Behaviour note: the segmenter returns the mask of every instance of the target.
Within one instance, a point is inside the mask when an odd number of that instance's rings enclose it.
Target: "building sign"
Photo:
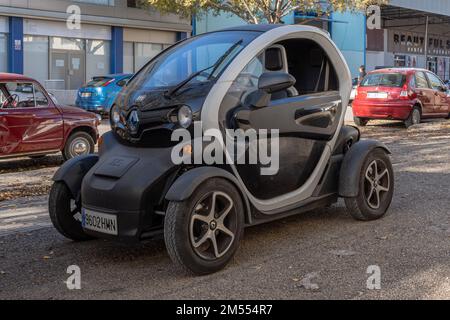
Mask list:
[[[425,34],[423,33],[403,32],[405,31],[394,30],[390,29],[389,32],[389,37],[388,50],[391,52],[400,53],[421,54],[425,54]],[[450,55],[450,37],[448,37],[430,34],[428,38],[428,54],[433,55],[442,56],[446,56]]]
[[[20,40],[15,40],[14,43],[14,50],[17,51],[21,51],[22,49],[22,41]]]

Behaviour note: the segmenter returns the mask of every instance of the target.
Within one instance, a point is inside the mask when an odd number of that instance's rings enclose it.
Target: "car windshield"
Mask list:
[[[136,88],[150,90],[164,88],[169,88],[177,85],[199,71],[205,70],[191,80],[190,83],[202,83],[216,79],[229,64],[242,50],[246,46],[260,34],[256,32],[229,31],[231,32],[215,32],[192,38],[170,48],[148,64],[136,74],[127,87],[132,91]],[[218,66],[213,66],[219,62]]]
[[[401,73],[374,73],[366,76],[363,80],[360,85],[362,87],[383,86],[386,87],[401,87],[405,84],[406,80],[406,75]]]

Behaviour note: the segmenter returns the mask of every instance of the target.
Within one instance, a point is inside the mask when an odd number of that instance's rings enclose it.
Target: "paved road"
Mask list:
[[[156,241],[138,245],[127,245],[104,241],[76,244],[66,240],[49,227],[43,197],[0,203],[0,299],[22,298],[61,299],[111,298],[116,299],[206,299],[210,298],[227,299],[239,298],[248,299],[369,299],[384,298],[407,299],[450,299],[450,218],[449,214],[450,166],[450,122],[437,120],[406,130],[395,124],[377,124],[364,129],[363,136],[384,140],[392,148],[397,188],[391,210],[383,220],[367,223],[356,222],[347,215],[343,204],[247,230],[240,251],[231,265],[225,270],[214,275],[198,278],[188,277],[178,273],[169,260],[162,241]],[[66,270],[69,265],[79,265],[82,272],[82,290],[70,292],[66,286]],[[366,288],[367,268],[374,265],[381,268],[381,290],[372,291]]]

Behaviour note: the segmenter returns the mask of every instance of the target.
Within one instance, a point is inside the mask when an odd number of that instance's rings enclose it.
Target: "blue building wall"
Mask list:
[[[333,40],[341,51],[346,59],[353,77],[357,77],[359,72],[358,70],[361,65],[365,65],[366,53],[366,18],[364,14],[347,12],[341,13],[335,12],[331,14],[329,23],[331,36]],[[194,34],[199,34],[203,33],[240,25],[247,23],[239,18],[230,14],[224,13],[218,16],[215,16],[211,14],[203,16],[194,20],[193,23]],[[286,24],[294,24],[294,13],[283,19]]]
[[[366,16],[362,14],[346,12],[343,13],[335,12],[331,14],[331,37],[343,54],[348,64],[353,77],[357,77],[359,73],[358,69],[362,65],[366,65]]]
[[[117,27],[113,26],[111,32],[111,64],[110,69],[112,74],[123,73],[124,65],[124,53],[123,38],[124,32],[122,27]]]
[[[19,17],[9,17],[9,26],[8,49],[8,72],[13,73],[22,74],[24,69],[24,65],[23,40],[24,36],[23,31],[23,18]]]

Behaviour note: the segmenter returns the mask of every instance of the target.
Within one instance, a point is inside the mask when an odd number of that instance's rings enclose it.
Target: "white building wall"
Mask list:
[[[97,25],[83,24],[80,30],[72,30],[68,29],[66,23],[57,21],[40,20],[30,19],[24,19],[24,35],[40,35],[60,37],[75,38],[87,39],[104,40],[111,40],[111,26],[101,26]]]

